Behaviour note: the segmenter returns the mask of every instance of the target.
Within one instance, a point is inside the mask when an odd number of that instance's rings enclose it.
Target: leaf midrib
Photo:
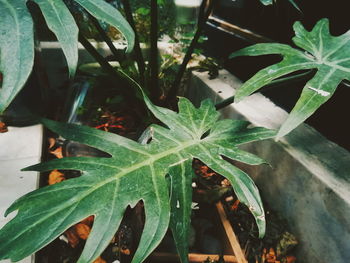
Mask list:
[[[133,166],[128,169],[123,169],[116,175],[111,177],[104,180],[92,187],[84,194],[80,195],[80,197],[74,200],[74,203],[78,203],[81,201],[93,192],[97,190],[101,187],[114,180],[118,180],[121,177],[127,174],[139,169],[144,166],[149,166],[153,164],[157,161],[173,153],[177,153],[186,149],[194,145],[200,145],[200,140],[192,140],[182,143],[180,146],[174,147],[168,150],[155,155],[152,158],[150,157],[143,161]],[[34,225],[37,225],[49,218],[53,215],[60,212],[67,207],[63,203],[60,209],[53,210],[52,212],[47,214],[35,223]],[[15,239],[21,235],[26,231],[24,230],[16,235]],[[70,203],[70,206],[75,204]],[[31,229],[33,226],[31,224]]]

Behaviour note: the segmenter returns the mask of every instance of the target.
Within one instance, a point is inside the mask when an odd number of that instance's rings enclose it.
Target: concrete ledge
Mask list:
[[[18,198],[27,193],[36,189],[38,185],[38,172],[20,172],[21,169],[40,162],[43,136],[43,130],[42,125],[37,125],[33,126],[21,128],[9,127],[9,132],[0,134],[0,217],[0,229],[15,216],[16,212],[12,213],[5,218],[3,215],[8,207]],[[29,263],[34,262],[34,256],[31,256],[18,262],[22,263]],[[0,260],[1,263],[9,263],[9,260]]]
[[[350,256],[350,152],[329,141],[310,126],[304,124],[279,141],[270,140],[244,145],[245,149],[267,160],[272,166],[248,166],[240,164],[241,168],[249,173],[255,181],[259,188],[264,200],[274,209],[278,211],[288,220],[293,232],[297,235],[301,243],[298,252],[298,262],[339,263],[349,262]],[[237,104],[233,104],[221,111],[224,118],[246,119],[254,125],[277,129],[287,117],[287,113],[261,94],[255,94]],[[206,73],[194,73],[191,82],[188,97],[198,104],[202,99],[209,97],[217,102],[230,97],[242,83],[227,71],[221,70],[219,78],[213,80],[209,80]]]

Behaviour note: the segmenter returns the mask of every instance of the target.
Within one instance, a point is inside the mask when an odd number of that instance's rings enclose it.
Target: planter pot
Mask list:
[[[349,152],[329,141],[312,128],[306,125],[302,125],[293,132],[278,142],[271,140],[259,142],[245,146],[245,150],[255,153],[269,162],[271,166],[242,166],[253,178],[258,186],[263,197],[273,209],[277,211],[287,219],[293,231],[300,239],[299,249],[297,254],[298,262],[321,262],[346,263],[350,257],[350,185],[350,180],[348,175],[350,170],[350,156]],[[227,107],[221,111],[224,118],[246,119],[256,126],[262,126],[277,129],[288,114],[260,94],[255,94],[241,102]],[[209,80],[206,73],[194,73],[190,81],[191,88],[188,92],[188,97],[193,101],[198,103],[202,99],[209,97],[217,102],[232,95],[241,84],[239,80],[223,69],[218,79]],[[48,61],[48,71],[56,77],[56,88],[65,78],[56,73],[60,72],[56,62],[62,57],[56,48],[43,50],[57,57]],[[92,58],[85,53],[79,58],[85,62],[91,62]],[[39,161],[38,156],[27,164],[21,164],[16,170]],[[234,250],[231,245],[238,263],[238,247]],[[37,180],[34,174],[31,185],[36,185]],[[1,179],[1,185],[4,181],[8,179]],[[24,192],[32,190],[27,188]],[[56,64],[50,64],[53,60]],[[4,135],[0,133],[0,139]],[[10,192],[18,192],[16,189]],[[37,138],[42,138],[39,134]],[[14,147],[11,142],[10,147]],[[17,199],[13,197],[11,201]]]
[[[292,231],[298,237],[300,242],[297,253],[298,262],[327,262],[342,263],[349,262],[350,254],[350,179],[349,175],[350,167],[350,153],[337,145],[328,140],[310,126],[304,124],[277,142],[273,140],[260,141],[245,145],[244,149],[261,157],[269,162],[271,166],[252,166],[240,165],[255,181],[263,197],[272,209],[278,212],[287,219]],[[261,94],[257,93],[237,104],[232,104],[221,111],[223,118],[246,119],[256,126],[262,126],[276,130],[286,118],[288,114]],[[198,103],[203,99],[208,97],[218,102],[233,95],[235,91],[242,84],[239,80],[223,69],[217,79],[210,80],[205,73],[194,73],[187,96]]]
[[[215,204],[214,212],[215,214],[215,225],[221,239],[223,246],[224,252],[223,256],[226,263],[247,263],[246,258],[245,260],[244,252],[240,246],[238,240],[228,219],[223,204],[219,202]],[[153,252],[149,258],[150,262],[159,262],[180,263],[178,255],[170,253],[158,252]],[[189,253],[188,257],[190,263],[201,263],[208,259],[215,260],[219,260],[219,255],[211,254],[193,253]]]
[[[38,172],[20,172],[21,169],[30,165],[40,162],[42,145],[43,132],[43,128],[40,124],[35,126],[23,127],[24,128],[9,127],[7,133],[0,133],[0,216],[0,228],[13,218],[15,214],[13,212],[5,218],[3,216],[7,208],[18,198],[28,192],[36,189],[38,185]],[[20,263],[29,263],[34,262],[34,256],[32,256],[20,261]],[[9,260],[0,261],[2,263],[10,263]]]

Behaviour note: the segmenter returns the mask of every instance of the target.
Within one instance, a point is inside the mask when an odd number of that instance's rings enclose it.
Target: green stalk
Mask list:
[[[132,90],[128,89],[127,90],[123,89],[120,90],[130,99],[134,99],[135,97],[135,92],[139,92],[139,90],[138,85],[136,81],[132,79],[123,72],[116,69],[111,66],[108,62],[95,48],[82,34],[79,34],[79,41],[88,52],[100,65],[103,70],[117,80],[134,88]]]
[[[144,86],[145,82],[145,68],[146,68],[144,59],[141,50],[139,38],[137,33],[134,19],[132,14],[132,10],[130,5],[129,0],[121,0],[126,17],[127,20],[134,31],[135,33],[135,41],[134,50],[136,61],[137,63],[140,76],[140,82],[141,86]]]
[[[171,87],[168,93],[166,101],[168,103],[175,99],[177,93],[181,83],[181,81],[186,70],[188,64],[192,57],[192,55],[204,28],[207,20],[211,12],[213,7],[214,1],[207,0],[203,0],[200,9],[198,20],[197,29],[193,38],[189,46],[182,63],[178,71],[172,86]],[[206,10],[206,8],[207,4],[208,6]]]
[[[236,97],[232,96],[220,102],[215,105],[216,110],[219,110],[224,108],[228,106],[233,103],[234,103],[234,98]]]
[[[79,41],[88,52],[100,65],[103,70],[113,76],[120,78],[122,77],[118,72],[118,71],[113,68],[108,62],[95,48],[80,32],[79,34]]]
[[[123,66],[123,54],[119,51],[117,49],[114,45],[110,38],[107,35],[105,31],[101,26],[99,22],[96,18],[89,14],[89,18],[90,20],[93,24],[101,37],[105,43],[106,43],[114,57],[119,63],[121,66],[122,68]]]
[[[150,60],[149,64],[150,68],[150,86],[151,98],[155,101],[159,99],[160,95],[159,85],[158,78],[159,74],[158,63],[158,11],[157,0],[151,0],[151,21],[150,40],[151,44],[150,49]]]

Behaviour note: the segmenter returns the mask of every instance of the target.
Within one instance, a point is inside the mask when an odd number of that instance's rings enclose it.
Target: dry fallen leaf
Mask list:
[[[90,233],[91,229],[88,225],[81,223],[79,223],[75,225],[75,230],[80,239],[86,240],[88,237]]]
[[[65,230],[65,234],[71,247],[74,248],[78,245],[79,241],[79,237],[73,228],[71,228],[66,231]]]
[[[275,252],[273,248],[270,248],[269,252],[266,257],[266,261],[269,263],[276,263],[276,256]]]
[[[92,263],[107,263],[105,260],[100,257],[99,257]]]
[[[57,157],[55,158],[59,158],[59,159],[63,158],[62,150],[62,146],[61,146],[56,149],[52,151],[49,152]]]
[[[62,180],[65,180],[64,174],[58,171],[58,170],[53,170],[50,174],[49,173],[48,184],[51,185],[64,181]]]
[[[227,187],[231,186],[231,182],[230,184],[229,180],[225,179],[221,181],[221,186],[226,187]]]
[[[295,263],[296,261],[296,257],[294,256],[287,256],[286,259],[286,263]]]
[[[233,211],[237,211],[237,210],[239,206],[240,202],[238,199],[230,206],[230,210]]]
[[[0,121],[0,133],[4,133],[8,131],[8,129],[5,123]]]
[[[94,216],[90,216],[86,218],[79,223],[81,223],[87,225],[91,227],[93,223],[94,219]]]
[[[56,142],[56,139],[51,137],[49,138],[48,139],[49,147],[47,148],[51,149],[55,146]]]
[[[124,248],[122,247],[120,251],[121,253],[126,255],[130,255],[131,251],[130,253],[130,249],[126,248]]]

